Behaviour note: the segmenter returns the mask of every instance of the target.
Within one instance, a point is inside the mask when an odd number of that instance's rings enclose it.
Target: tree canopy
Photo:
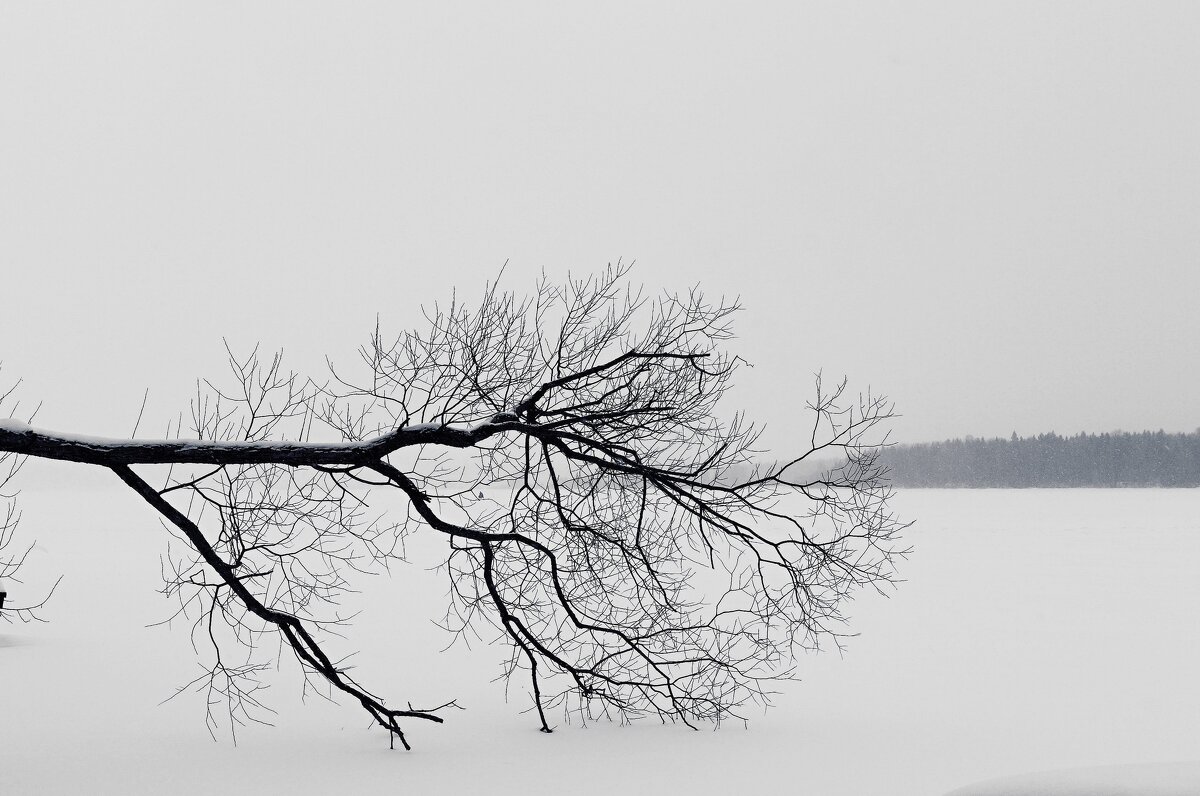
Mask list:
[[[335,653],[348,622],[335,609],[353,571],[385,570],[401,562],[407,535],[432,532],[444,538],[449,597],[442,624],[452,633],[483,633],[508,647],[506,676],[528,678],[541,730],[552,730],[554,710],[630,719],[650,715],[688,725],[745,716],[747,706],[768,701],[770,682],[791,676],[796,652],[839,637],[845,600],[857,588],[890,582],[903,526],[889,508],[891,492],[878,456],[891,405],[882,397],[816,383],[810,444],[769,466],[758,465],[760,429],[720,403],[743,361],[726,350],[737,304],[707,299],[699,290],[651,298],[630,284],[625,266],[557,284],[544,280],[523,299],[490,283],[474,306],[457,300],[427,309],[422,327],[389,337],[378,325],[355,364],[314,380],[286,370],[281,356],[229,355],[232,380],[202,382],[190,407],[190,426],[160,440],[115,440],[42,430],[13,417],[0,424],[0,452],[11,467],[30,455],[106,466],[156,512],[172,537],[165,584],[207,660],[197,685],[222,701],[233,724],[257,718],[259,681],[279,648],[298,658],[310,683],[347,696],[407,748],[402,721],[441,721],[453,704],[399,708],[356,681]],[[835,452],[839,465],[812,476],[810,463]],[[376,512],[386,493],[400,497],[399,510]],[[10,510],[3,540],[9,542],[17,515]]]
[[[891,446],[883,457],[897,485],[916,487],[990,487],[995,488],[1058,487],[1200,487],[1200,432],[1187,434],[1160,431],[1135,433],[1120,432],[1063,436],[1050,432],[1034,436],[986,439],[970,437],[933,443]]]

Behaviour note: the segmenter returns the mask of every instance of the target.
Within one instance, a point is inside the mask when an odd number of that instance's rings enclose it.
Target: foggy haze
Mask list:
[[[443,5],[265,3],[188,6],[142,3],[60,5],[9,3],[0,8],[0,360],[29,405],[44,401],[38,425],[98,434],[128,435],[149,387],[145,432],[156,433],[185,406],[197,376],[223,376],[222,336],[236,349],[285,347],[291,366],[319,376],[325,356],[348,362],[379,319],[391,331],[419,324],[418,305],[458,295],[469,304],[507,260],[504,285],[524,293],[543,270],[555,281],[623,258],[652,291],[691,287],[743,298],[736,349],[752,362],[731,405],[768,424],[767,444],[780,447],[804,435],[795,421],[818,369],[890,395],[902,414],[894,438],[910,442],[958,436],[1197,429],[1200,374],[1196,366],[1200,188],[1200,103],[1196,87],[1200,10],[1195,4],[763,4]]]

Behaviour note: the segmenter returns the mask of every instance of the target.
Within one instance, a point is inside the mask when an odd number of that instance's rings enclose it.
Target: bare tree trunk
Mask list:
[[[345,622],[326,613],[348,586],[347,572],[388,566],[399,559],[405,534],[424,528],[447,538],[451,596],[444,619],[451,632],[487,628],[511,650],[506,673],[528,675],[541,731],[550,732],[552,710],[629,719],[649,714],[689,725],[745,717],[744,706],[769,702],[769,683],[790,676],[794,651],[838,638],[842,600],[857,587],[889,583],[902,524],[889,511],[890,489],[877,459],[892,406],[871,393],[849,402],[844,381],[827,394],[818,375],[809,448],[770,466],[756,464],[759,432],[739,415],[719,418],[716,407],[741,361],[721,350],[735,305],[708,302],[699,292],[649,302],[627,285],[621,268],[556,287],[543,282],[529,300],[488,288],[474,311],[456,304],[428,315],[429,327],[386,342],[378,330],[361,354],[366,373],[354,380],[334,371],[332,384],[317,384],[283,371],[280,358],[230,357],[233,387],[199,393],[192,406],[192,439],[134,440],[101,439],[40,430],[13,419],[0,421],[0,462],[42,457],[108,467],[164,520],[183,552],[170,560],[166,590],[193,621],[193,636],[210,639],[215,659],[197,685],[224,698],[232,725],[255,718],[262,662],[228,663],[221,646],[234,642],[254,653],[268,635],[285,642],[309,679],[355,701],[407,749],[401,719],[439,721],[453,701],[429,709],[394,709],[355,681],[329,652],[323,628]],[[380,490],[395,490],[407,500],[406,515],[393,520],[367,515],[368,498]],[[153,487],[134,467],[167,466],[163,486]],[[836,465],[812,476],[818,457],[833,457]],[[7,544],[16,521],[11,509],[0,542]],[[335,439],[314,442],[314,427]]]

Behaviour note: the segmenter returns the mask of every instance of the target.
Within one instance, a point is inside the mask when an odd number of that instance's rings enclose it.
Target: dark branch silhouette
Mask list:
[[[0,422],[0,452],[13,457],[37,456],[106,466],[158,513],[179,544],[164,565],[165,589],[215,656],[193,685],[203,689],[225,706],[231,726],[261,717],[260,674],[270,662],[256,656],[268,637],[281,641],[300,662],[308,682],[349,696],[407,749],[402,719],[441,720],[454,701],[430,708],[395,709],[354,680],[329,650],[332,631],[348,622],[337,610],[351,571],[377,571],[400,559],[405,535],[425,529],[447,538],[450,598],[442,624],[453,634],[489,630],[510,649],[505,673],[528,677],[541,730],[551,732],[554,713],[628,720],[648,715],[689,725],[745,718],[747,706],[769,703],[771,682],[791,675],[795,652],[839,639],[843,600],[857,588],[890,582],[902,524],[889,511],[890,490],[878,458],[892,406],[877,395],[849,396],[844,382],[826,392],[818,376],[816,400],[806,405],[812,428],[808,449],[772,465],[759,465],[758,430],[738,414],[722,419],[717,407],[742,361],[724,351],[736,305],[709,301],[698,291],[649,300],[628,285],[624,266],[556,286],[544,281],[524,300],[489,285],[474,309],[455,302],[427,311],[425,328],[388,339],[376,328],[356,375],[330,365],[331,379],[320,384],[283,371],[281,358],[229,357],[234,379],[230,388],[203,382],[192,405],[189,439],[113,440],[47,432],[14,420]],[[393,520],[368,514],[369,499],[383,489],[403,497],[407,510]],[[159,487],[133,469],[166,465]],[[838,462],[821,471],[815,460]]]
[[[18,574],[35,546],[35,542],[16,550],[14,538],[20,515],[17,506],[15,491],[9,491],[9,486],[20,470],[26,459],[0,446],[0,619],[9,622],[16,620],[25,623],[45,620],[38,615],[38,610],[44,607],[58,585],[57,580],[47,594],[35,603],[15,604],[10,600],[8,593],[9,584],[21,584]],[[19,383],[0,393],[0,408],[11,401]],[[10,419],[0,423],[21,428],[24,424],[11,420],[11,414],[18,410],[20,406],[13,404],[10,410]]]

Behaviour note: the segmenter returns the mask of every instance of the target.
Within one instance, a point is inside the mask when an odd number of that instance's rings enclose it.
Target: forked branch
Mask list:
[[[347,622],[335,609],[353,571],[377,571],[401,562],[406,535],[425,528],[446,538],[451,598],[441,623],[454,634],[488,632],[508,647],[505,674],[526,676],[541,730],[551,732],[556,710],[566,719],[655,717],[688,725],[747,718],[747,706],[769,703],[773,683],[791,675],[797,651],[840,640],[844,601],[856,588],[889,584],[904,525],[889,511],[890,488],[878,458],[892,406],[877,395],[850,396],[844,382],[809,403],[813,433],[805,450],[764,465],[757,428],[718,406],[742,361],[725,350],[736,305],[709,301],[698,291],[651,300],[629,286],[620,266],[558,286],[544,282],[525,300],[489,285],[477,308],[453,303],[427,311],[427,327],[388,340],[378,329],[361,352],[361,372],[331,368],[332,382],[319,384],[283,372],[279,358],[230,357],[234,386],[200,391],[192,407],[194,439],[112,440],[53,433],[12,421],[0,422],[0,452],[105,465],[158,512],[184,548],[166,565],[167,589],[216,654],[206,683],[236,705],[229,716],[248,715],[262,663],[228,664],[220,649],[231,641],[255,651],[267,633],[279,636],[314,680],[360,704],[373,721],[408,748],[400,723],[408,718],[440,722],[453,701],[431,709],[395,709],[357,683],[325,648],[324,629]],[[402,497],[405,508],[393,521],[367,513],[373,496],[388,491]],[[171,465],[163,486],[154,488],[132,467]]]

